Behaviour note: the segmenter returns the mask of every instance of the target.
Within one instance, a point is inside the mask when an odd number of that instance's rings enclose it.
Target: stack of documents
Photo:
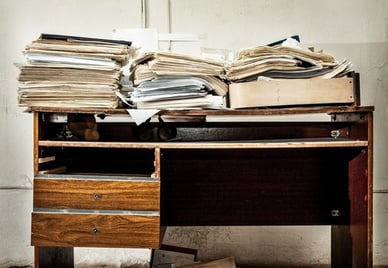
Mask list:
[[[223,108],[223,96],[219,96],[210,94],[214,89],[213,85],[216,78],[203,76],[160,76],[153,79],[145,81],[138,85],[132,93],[129,99],[134,103],[136,103],[138,109],[144,109],[151,108],[155,109],[172,108],[191,108],[195,107],[218,108]]]
[[[272,78],[293,79],[316,78],[332,78],[341,77],[352,71],[352,62],[345,60],[339,63],[332,55],[321,52],[317,52],[307,49],[302,48],[297,44],[293,43],[293,45],[282,44],[274,46],[260,46],[241,50],[238,55],[237,59],[226,67],[226,75],[231,82],[244,82],[253,81],[262,76]]]
[[[129,100],[139,109],[153,108],[154,109],[177,108],[224,108],[224,97],[228,91],[228,84],[221,78],[224,74],[224,63],[186,55],[162,52],[156,53],[146,53],[136,58],[132,63],[131,71],[132,71],[134,86],[134,91],[130,93]]]
[[[154,59],[148,63],[151,70],[155,73],[159,75],[202,75],[219,76],[223,75],[224,71],[224,62],[196,57],[180,54],[164,52],[160,52],[155,54]]]
[[[116,94],[120,89],[121,68],[127,63],[133,52],[130,42],[82,37],[42,34],[38,39],[27,45],[24,52],[27,63],[17,64],[20,69],[18,96],[20,106],[35,107],[91,108],[116,108],[119,102]]]
[[[236,58],[230,62],[212,60],[179,54],[163,52],[147,53],[137,58],[133,63],[131,68],[133,77],[134,90],[130,95],[130,101],[138,108],[175,108],[210,107],[216,96],[224,96],[229,93],[230,85],[234,86],[239,83],[255,81],[264,79],[300,79],[323,78],[335,78],[342,77],[353,71],[351,62],[346,60],[339,62],[331,55],[321,51],[317,52],[309,49],[302,48],[296,39],[286,39],[275,45],[261,46],[240,50]]]

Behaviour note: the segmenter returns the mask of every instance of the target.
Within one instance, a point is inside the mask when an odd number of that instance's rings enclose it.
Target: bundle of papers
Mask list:
[[[162,52],[157,53],[149,53],[143,54],[134,59],[131,68],[133,76],[134,85],[136,86],[143,82],[157,77],[168,76],[172,79],[173,77],[188,76],[196,76],[208,80],[208,82],[213,84],[213,89],[216,95],[220,95],[223,96],[227,94],[228,88],[227,84],[223,81],[225,71],[224,70],[224,63],[219,61],[209,60],[202,58],[174,53]]]
[[[168,108],[192,108],[196,107],[219,108],[223,108],[223,97],[210,94],[213,91],[216,84],[213,80],[217,78],[202,76],[160,76],[149,80],[145,81],[138,85],[130,95],[130,101],[136,104],[137,109],[153,108],[157,109]]]
[[[224,74],[224,62],[220,61],[212,60],[180,54],[164,52],[160,52],[154,54],[154,59],[148,62],[149,66],[152,71],[158,75],[199,75],[220,76]]]
[[[289,38],[272,45],[261,46],[240,50],[236,58],[229,62],[168,52],[148,52],[133,58],[136,49],[132,48],[130,42],[82,37],[42,34],[38,39],[27,45],[24,52],[27,63],[16,65],[20,68],[18,96],[20,105],[29,107],[98,108],[113,109],[118,107],[120,100],[131,108],[145,109],[192,108],[225,108],[225,100],[229,90],[229,83],[249,82],[264,78],[294,79],[325,78],[335,78],[344,76],[352,71],[352,63],[346,60],[339,62],[330,54],[302,48],[296,39]],[[130,76],[123,76],[123,68],[131,58]]]
[[[20,106],[34,107],[89,108],[117,108],[119,100],[116,94],[120,89],[121,68],[126,64],[133,53],[130,42],[82,37],[42,34],[38,39],[27,45],[24,53],[27,63],[17,64],[20,70],[18,96]]]
[[[155,73],[151,71],[148,65],[149,64],[138,64],[133,70],[133,82],[134,86],[138,86],[140,84],[145,81],[153,79],[159,76],[155,74]]]
[[[228,91],[228,84],[221,78],[224,73],[224,63],[217,61],[204,59],[186,55],[164,52],[157,53],[148,53],[140,55],[132,62],[131,69],[134,87],[134,91],[130,93],[129,99],[138,109],[153,108],[159,109],[170,108],[215,108],[219,109],[224,107],[224,97]]]
[[[332,55],[322,52],[317,52],[307,49],[302,48],[296,41],[291,43],[287,42],[274,46],[260,46],[241,50],[238,55],[237,59],[226,67],[226,75],[229,80],[233,82],[244,82],[257,80],[258,77],[281,78],[285,79],[290,78],[333,78],[343,76],[352,71],[352,62],[345,60],[339,63]]]
[[[210,97],[205,100],[205,95],[225,96],[228,92],[230,83],[234,83],[256,81],[263,78],[294,79],[327,78],[333,78],[342,77],[352,71],[352,63],[346,60],[339,62],[331,55],[322,51],[316,52],[309,49],[302,48],[297,40],[290,38],[273,45],[261,46],[240,50],[236,58],[230,62],[225,62],[166,52],[148,53],[142,55],[133,61],[131,70],[135,90],[131,94],[130,99],[138,109],[148,107],[159,108],[171,106],[167,108],[179,107],[201,107],[208,105],[201,101],[210,101]],[[202,83],[206,90],[196,83]]]

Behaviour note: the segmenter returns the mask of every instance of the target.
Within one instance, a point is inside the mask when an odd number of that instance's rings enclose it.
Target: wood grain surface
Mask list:
[[[59,246],[66,247],[71,246],[84,247],[122,247],[145,248],[155,248],[159,247],[159,225],[160,223],[159,216],[151,216],[116,214],[117,215],[101,214],[75,214],[71,213],[67,214],[53,213],[32,213],[32,245],[37,246]]]
[[[79,209],[123,210],[142,210],[159,211],[160,207],[160,181],[137,181],[113,180],[101,180],[95,179],[91,180],[75,179],[42,179],[36,178],[34,181],[34,208],[56,208]]]

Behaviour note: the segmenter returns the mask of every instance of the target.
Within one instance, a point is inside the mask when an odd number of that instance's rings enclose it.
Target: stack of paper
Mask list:
[[[128,61],[133,51],[130,46],[131,42],[81,37],[42,34],[38,39],[27,45],[24,52],[27,63],[16,65],[20,68],[18,97],[20,106],[37,107],[106,108],[116,108],[118,104],[118,98],[116,94],[120,88],[121,69]]]
[[[158,53],[146,53],[136,58],[132,63],[131,69],[133,77],[134,86],[134,90],[130,95],[129,100],[136,105],[138,109],[151,108],[161,109],[168,108],[224,108],[224,97],[228,91],[228,84],[221,78],[224,74],[224,63],[217,61],[204,59],[186,55],[163,52]]]
[[[224,62],[220,61],[212,60],[180,54],[164,52],[160,52],[155,54],[154,59],[149,62],[149,66],[152,71],[159,75],[201,75],[220,76],[224,74]]]
[[[171,108],[191,108],[196,107],[219,108],[223,108],[223,97],[210,94],[214,89],[214,86],[216,78],[203,76],[160,76],[153,79],[145,81],[138,85],[132,93],[130,99],[139,109],[152,108],[156,109]]]
[[[341,77],[352,71],[352,65],[350,61],[337,62],[333,56],[327,53],[313,51],[309,49],[302,48],[296,39],[286,39],[273,46],[269,45],[240,50],[236,59],[228,63],[185,55],[164,52],[144,54],[136,59],[132,65],[133,78],[135,89],[130,98],[137,108],[205,107],[211,99],[206,95],[211,94],[225,97],[229,90],[228,84],[235,84],[241,82],[257,81],[263,77],[269,78],[290,79],[333,78]],[[187,90],[193,86],[192,82],[198,87],[195,92]],[[202,83],[202,87],[196,84],[194,83]],[[148,87],[152,87],[151,91]]]
[[[304,49],[297,45],[292,46],[281,44],[273,47],[269,46],[262,46],[241,50],[236,60],[231,63],[226,69],[226,74],[229,80],[233,82],[243,82],[257,80],[258,77],[263,76],[273,78],[328,78],[341,77],[351,71],[351,62],[345,60],[339,64],[332,55],[321,52],[315,52],[308,49]]]

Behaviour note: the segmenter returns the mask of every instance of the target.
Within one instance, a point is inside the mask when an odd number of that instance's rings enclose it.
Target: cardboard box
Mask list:
[[[278,79],[274,80],[234,83],[230,84],[229,89],[229,108],[235,108],[271,107],[282,106],[327,105],[353,105],[358,102],[358,97],[354,77],[342,77],[344,78],[322,79]]]

